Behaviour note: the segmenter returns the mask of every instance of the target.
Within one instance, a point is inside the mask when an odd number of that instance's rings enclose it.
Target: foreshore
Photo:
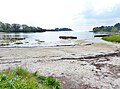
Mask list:
[[[22,66],[30,71],[34,71],[33,72],[37,71],[42,74],[45,75],[53,76],[60,80],[62,85],[62,89],[120,89],[120,44],[116,43],[114,43],[106,42],[98,38],[94,39],[75,41],[75,45],[65,46],[48,47],[44,48],[45,47],[39,48],[41,47],[33,48],[0,48],[0,70],[6,69],[10,67],[11,68],[13,68],[17,66]]]

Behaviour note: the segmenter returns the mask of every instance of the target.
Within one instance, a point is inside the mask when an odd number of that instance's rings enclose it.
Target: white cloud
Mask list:
[[[115,6],[120,4],[120,0],[92,0],[92,4],[95,12],[98,14],[104,13],[106,11],[112,11],[112,10],[114,7]]]
[[[46,28],[63,27],[71,27],[77,29],[81,28],[86,26],[87,27],[91,26],[91,25],[88,20],[92,19],[93,23],[92,23],[93,25],[97,23],[97,21],[98,20],[94,19],[94,15],[96,15],[95,18],[98,18],[102,13],[102,15],[107,13],[105,12],[112,12],[115,6],[119,5],[120,4],[120,0],[0,0],[0,20],[4,22],[13,23],[21,23],[19,24],[25,23],[29,25],[42,26],[40,27]],[[105,17],[104,19],[106,20]]]
[[[80,26],[79,27],[83,26],[82,25],[86,26],[86,28],[89,27],[94,28],[92,27],[103,25],[114,25],[114,24],[119,22],[120,16],[119,17],[120,13],[120,1],[118,0],[85,0],[84,4],[85,6],[83,12],[78,15],[77,18],[79,19],[75,19],[75,23],[79,23]]]
[[[11,22],[26,23],[36,25],[43,25],[47,27],[51,26],[50,25],[55,27],[56,25],[56,27],[62,25],[60,26],[65,25],[63,26],[71,24],[74,16],[79,10],[82,11],[81,8],[82,8],[82,4],[81,0],[75,0],[77,1],[69,0],[0,0],[1,4],[0,2],[0,10],[2,13],[0,16],[3,21],[13,23]]]

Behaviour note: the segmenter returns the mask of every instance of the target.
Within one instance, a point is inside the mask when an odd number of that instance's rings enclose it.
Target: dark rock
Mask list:
[[[110,36],[107,34],[103,34],[99,35],[94,35],[94,37],[99,37]]]
[[[59,36],[60,39],[77,39],[77,37],[73,36]]]

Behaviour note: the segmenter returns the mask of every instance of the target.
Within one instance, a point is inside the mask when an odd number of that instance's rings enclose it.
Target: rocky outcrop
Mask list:
[[[59,36],[60,39],[77,39],[77,37],[73,36]]]

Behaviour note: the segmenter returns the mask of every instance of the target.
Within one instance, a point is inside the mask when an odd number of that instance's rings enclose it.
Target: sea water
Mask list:
[[[8,44],[7,47],[46,47],[60,45],[74,45],[73,41],[72,43],[72,38],[70,41],[70,39],[68,40],[60,39],[59,36],[74,36],[78,38],[74,40],[82,40],[89,39],[94,37],[94,33],[93,32],[85,31],[58,31],[60,32],[56,31],[54,32],[49,32],[33,33],[0,33],[0,39],[1,39],[0,41],[1,45],[3,41],[4,43],[6,42],[1,40],[4,38],[25,38],[24,40],[20,40],[16,42],[20,42],[23,44],[15,44],[15,42],[9,42],[9,46]]]

